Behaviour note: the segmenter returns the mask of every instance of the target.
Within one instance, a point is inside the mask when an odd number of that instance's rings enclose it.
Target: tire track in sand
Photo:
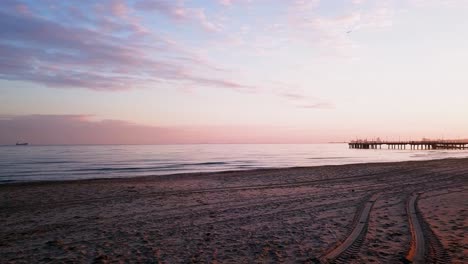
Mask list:
[[[357,253],[359,248],[364,240],[367,230],[369,218],[370,213],[375,202],[378,199],[379,193],[375,193],[368,199],[363,208],[360,212],[356,217],[355,224],[351,232],[347,238],[343,242],[320,258],[321,263],[346,263],[349,258]]]
[[[409,199],[407,205],[407,213],[409,220],[411,235],[411,245],[406,257],[409,263],[421,264],[426,263],[450,263],[450,258],[439,240],[420,214],[417,207],[417,203],[420,193],[413,193]]]

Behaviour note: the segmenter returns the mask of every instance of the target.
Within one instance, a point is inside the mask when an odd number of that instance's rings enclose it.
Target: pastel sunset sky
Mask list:
[[[0,144],[13,144],[17,141],[27,141],[34,144],[146,144],[199,143],[310,143],[379,137],[391,139],[450,138],[468,138],[468,0],[164,0],[105,0],[99,1],[29,0],[2,0],[0,7]]]

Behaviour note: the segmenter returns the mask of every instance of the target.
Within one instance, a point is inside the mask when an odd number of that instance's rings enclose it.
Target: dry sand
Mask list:
[[[358,225],[366,204],[370,209],[363,229],[348,248],[332,261],[340,263],[403,263],[411,245],[411,232],[407,212],[408,197],[416,192],[420,192],[417,204],[428,247],[425,258],[428,264],[435,261],[463,263],[468,260],[467,222],[468,180],[468,158],[431,161],[333,166],[177,175],[123,179],[13,184],[0,185],[0,263],[36,263],[45,262],[94,263],[138,262],[149,263],[316,263],[325,262],[327,254],[332,255]],[[375,201],[368,201],[373,194],[377,197]]]

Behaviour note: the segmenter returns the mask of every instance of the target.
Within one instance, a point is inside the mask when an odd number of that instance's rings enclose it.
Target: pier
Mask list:
[[[363,140],[355,140],[348,143],[350,149],[382,149],[382,145],[388,149],[399,149],[422,150],[436,150],[440,149],[449,150],[468,150],[468,140],[461,141],[455,140],[432,140],[410,141],[385,141],[377,140],[373,141]]]

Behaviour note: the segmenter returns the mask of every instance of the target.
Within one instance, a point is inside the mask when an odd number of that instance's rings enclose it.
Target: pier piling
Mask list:
[[[382,149],[382,145],[386,145],[388,149],[398,149],[400,150],[409,148],[411,150],[431,150],[446,149],[455,150],[468,150],[468,141],[446,140],[432,140],[410,141],[381,141],[379,140],[375,141],[359,140],[355,140],[348,143],[350,149]]]

